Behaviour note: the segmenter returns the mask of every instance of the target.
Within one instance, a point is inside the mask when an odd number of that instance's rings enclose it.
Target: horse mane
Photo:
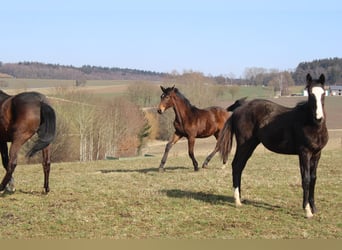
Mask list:
[[[178,97],[182,100],[183,100],[184,104],[190,109],[197,109],[197,107],[191,104],[189,100],[177,89],[179,88],[174,88],[174,91]]]
[[[295,108],[300,108],[308,104],[308,102],[306,99],[305,101],[301,101],[296,104]]]

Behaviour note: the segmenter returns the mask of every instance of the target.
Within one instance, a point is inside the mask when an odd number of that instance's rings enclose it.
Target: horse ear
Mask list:
[[[310,88],[308,87],[310,86],[312,82],[312,78],[310,74],[308,73],[306,76],[306,81],[307,85],[306,83],[306,88]]]
[[[160,84],[160,87],[163,93],[167,92],[166,91],[166,89],[162,86]]]
[[[175,87],[175,85],[172,86],[174,87],[170,88],[173,90]]]
[[[325,82],[325,78],[324,74],[321,74],[319,80],[319,81],[323,86]]]

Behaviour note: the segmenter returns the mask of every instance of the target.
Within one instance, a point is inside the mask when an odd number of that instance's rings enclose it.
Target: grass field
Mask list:
[[[341,239],[342,235],[341,204],[342,206],[341,184],[342,170],[339,166],[342,159],[341,148],[324,150],[319,166],[316,190],[316,201],[319,211],[313,219],[305,219],[301,208],[302,196],[301,184],[297,157],[281,155],[265,152],[256,152],[249,161],[244,173],[242,183],[244,204],[243,208],[235,208],[232,196],[230,167],[222,170],[218,156],[213,159],[209,169],[194,172],[190,161],[186,155],[180,155],[176,157],[169,157],[164,174],[157,171],[161,156],[85,163],[65,163],[53,164],[50,179],[51,192],[47,195],[41,194],[43,175],[41,166],[37,165],[18,166],[15,173],[17,190],[14,194],[5,193],[0,196],[0,239],[72,239],[76,238],[99,239],[107,238],[114,239],[269,239],[323,239],[328,238]],[[203,161],[205,156],[198,156],[199,161]],[[5,172],[0,170],[1,177]]]
[[[341,184],[342,171],[340,167],[342,160],[342,112],[342,98],[329,98],[325,99],[328,116],[328,127],[334,129],[329,132],[330,137],[329,144],[323,152],[318,169],[318,178],[316,188],[316,202],[319,212],[310,220],[304,218],[304,212],[301,207],[302,199],[301,181],[297,157],[271,153],[259,146],[249,161],[242,177],[242,194],[245,205],[241,208],[235,208],[231,188],[231,156],[226,169],[221,169],[220,157],[213,158],[209,169],[194,173],[191,161],[187,155],[187,143],[181,140],[171,151],[166,166],[166,172],[160,174],[157,170],[166,142],[152,142],[143,150],[154,157],[145,157],[83,163],[52,163],[50,182],[51,192],[47,195],[41,194],[43,183],[43,173],[41,165],[22,165],[20,161],[15,173],[17,191],[13,194],[6,193],[0,194],[0,239],[127,239],[342,239],[341,207],[342,203]],[[83,89],[94,93],[112,95],[123,93],[128,82],[95,82]],[[201,163],[214,146],[214,138],[196,140],[195,155]],[[267,90],[258,88],[249,89],[239,91],[239,96],[253,95],[249,99],[259,96],[267,97]],[[31,88],[33,83],[41,91],[50,95],[54,88],[45,89],[45,83],[32,80],[19,88]],[[274,100],[287,106],[294,106],[301,98],[277,98]],[[4,176],[4,169],[0,167],[0,176]],[[227,95],[227,103],[232,103]],[[74,82],[63,82],[68,85]]]

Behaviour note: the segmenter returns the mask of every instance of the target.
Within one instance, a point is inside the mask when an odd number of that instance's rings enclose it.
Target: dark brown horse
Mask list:
[[[6,170],[6,173],[0,185],[0,191],[3,191],[7,187],[10,191],[14,191],[14,183],[12,175],[16,167],[18,152],[22,145],[32,137],[36,133],[39,135],[33,146],[26,155],[29,157],[33,156],[37,152],[42,150],[43,154],[44,185],[45,193],[49,192],[50,153],[50,144],[53,140],[55,136],[56,126],[56,116],[54,110],[48,103],[44,95],[34,92],[21,93],[17,95],[13,96],[8,95],[2,91],[0,91],[0,147],[3,165]],[[9,153],[8,152],[7,142],[11,142]]]
[[[170,149],[177,141],[183,137],[186,137],[188,141],[188,153],[193,162],[194,170],[198,172],[198,163],[194,156],[194,148],[195,138],[205,138],[213,135],[217,138],[225,122],[230,116],[233,109],[239,106],[244,100],[244,99],[239,100],[226,109],[219,107],[211,107],[204,109],[200,109],[192,105],[188,99],[176,88],[174,86],[170,88],[165,88],[161,86],[163,92],[160,103],[158,107],[158,113],[162,114],[166,110],[172,107],[175,113],[175,118],[174,122],[175,132],[173,136],[166,146],[165,151],[160,164],[159,170],[163,171],[166,160]],[[213,152],[209,155],[203,165],[203,167],[206,167],[211,158],[217,153],[216,147]]]
[[[321,151],[328,141],[328,134],[326,126],[326,119],[324,107],[324,98],[325,94],[324,87],[325,78],[323,74],[316,81],[308,74],[306,78],[307,82],[308,97],[308,101],[298,103],[296,107],[292,108],[288,108],[266,100],[253,100],[247,103],[235,110],[232,116],[226,123],[219,137],[217,145],[224,160],[227,160],[228,154],[231,151],[233,134],[235,134],[237,145],[236,152],[232,163],[234,195],[236,205],[240,207],[241,189],[241,178],[242,172],[248,160],[259,143],[261,143],[268,149],[274,152],[283,154],[298,155],[299,159],[300,171],[302,179],[303,197],[303,207],[305,210],[307,218],[311,218],[316,211],[314,198],[314,194],[316,179],[316,169],[321,155]]]

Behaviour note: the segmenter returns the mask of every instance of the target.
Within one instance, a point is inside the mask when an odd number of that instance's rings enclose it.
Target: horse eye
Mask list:
[[[170,97],[164,93],[164,94],[161,95],[161,99],[165,99],[163,98],[167,99]]]

